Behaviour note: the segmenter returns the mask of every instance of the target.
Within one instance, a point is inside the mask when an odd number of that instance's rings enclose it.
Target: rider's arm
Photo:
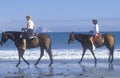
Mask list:
[[[96,34],[99,33],[99,26],[100,25],[96,24]]]
[[[27,29],[28,28],[23,28],[22,26],[21,32],[25,32]]]

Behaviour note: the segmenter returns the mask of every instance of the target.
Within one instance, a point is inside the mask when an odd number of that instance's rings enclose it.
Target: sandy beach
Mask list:
[[[53,50],[53,64],[50,68],[49,66],[49,62],[50,64],[48,53],[47,55],[46,51],[43,57],[37,66],[34,66],[34,65],[36,61],[39,57],[39,53],[38,50],[27,50],[24,56],[24,58],[30,63],[29,67],[22,59],[20,66],[19,64],[19,67],[16,67],[16,65],[18,62],[18,58],[17,51],[0,51],[0,78],[120,78],[120,54],[119,50],[115,50],[114,55],[114,59],[113,64],[109,64],[108,61],[108,54],[107,50],[102,50],[101,52],[101,49],[96,50],[95,54],[97,59],[97,64],[94,64],[94,60],[92,55],[88,50],[86,53],[81,64],[78,63],[80,59],[82,54],[82,50],[65,50],[59,49],[61,50]]]
[[[78,64],[79,59],[73,59],[75,60],[69,59],[70,60],[66,59],[61,59],[63,60],[54,60],[54,64],[50,67],[48,66],[49,62],[49,60],[40,60],[42,61],[38,64],[40,65],[34,66],[34,64],[36,60],[29,60],[30,64],[29,68],[22,60],[22,62],[19,67],[17,67],[15,66],[17,62],[17,60],[0,60],[0,78],[119,78],[120,76],[120,63],[119,61],[120,59],[115,59],[112,65],[108,64],[107,58],[106,60],[98,59],[98,62],[95,66],[93,59],[84,59],[84,61],[80,64]]]

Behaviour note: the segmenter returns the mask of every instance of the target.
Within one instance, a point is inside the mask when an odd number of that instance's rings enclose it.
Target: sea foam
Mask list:
[[[76,49],[53,49],[52,51],[53,59],[80,59],[82,55],[83,51],[82,53],[82,50]],[[7,60],[17,60],[18,58],[18,51],[16,50],[9,50],[11,51],[7,50],[1,50],[0,53],[0,59]],[[37,60],[40,56],[40,50],[36,50],[38,49],[34,50],[29,50],[25,51],[24,58],[28,60]],[[110,52],[106,49],[100,50],[102,49],[99,49],[94,52],[96,57],[97,58],[104,59],[108,59],[109,53]],[[84,58],[89,59],[93,59],[92,53],[88,50],[87,50],[85,54]],[[114,53],[114,58],[119,59],[120,59],[120,51],[119,50],[115,50]],[[43,56],[42,59],[48,59],[49,61],[49,57],[46,51],[45,51]]]

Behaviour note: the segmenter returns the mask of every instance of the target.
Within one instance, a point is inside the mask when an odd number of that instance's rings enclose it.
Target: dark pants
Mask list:
[[[34,36],[34,30],[32,29],[28,29],[26,33],[23,34],[23,39],[30,39],[28,38]]]
[[[34,35],[34,33],[33,29],[28,29],[27,32],[27,37],[30,37]]]

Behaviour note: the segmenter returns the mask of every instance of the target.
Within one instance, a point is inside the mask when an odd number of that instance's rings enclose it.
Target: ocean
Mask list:
[[[50,36],[52,40],[52,49],[53,57],[57,59],[59,59],[63,56],[65,58],[80,58],[80,56],[82,53],[82,48],[80,43],[76,41],[75,41],[70,45],[68,45],[68,41],[70,33],[71,32],[50,32],[45,34],[51,35]],[[16,48],[13,42],[14,41],[9,40],[2,46],[0,46],[0,59],[18,59],[18,53]],[[36,48],[26,50],[24,57],[28,58],[26,59],[34,60],[38,58],[40,54],[40,50],[39,50],[40,48],[38,47]],[[115,52],[118,52],[116,53],[120,52],[120,32],[101,32],[102,34],[105,33],[109,33],[114,35],[115,37]],[[97,52],[99,57],[99,53],[103,54],[103,56],[105,52],[107,57],[108,52],[109,53],[108,49],[104,46],[100,48],[97,48],[95,51],[96,54]],[[47,55],[45,51],[45,56],[43,58],[49,59],[48,55]],[[78,32],[80,33],[87,34],[87,32]],[[90,52],[89,51],[86,53],[89,53],[88,56],[89,54],[91,58],[91,56]],[[0,36],[1,38],[1,34]],[[70,56],[72,57],[69,57]]]

